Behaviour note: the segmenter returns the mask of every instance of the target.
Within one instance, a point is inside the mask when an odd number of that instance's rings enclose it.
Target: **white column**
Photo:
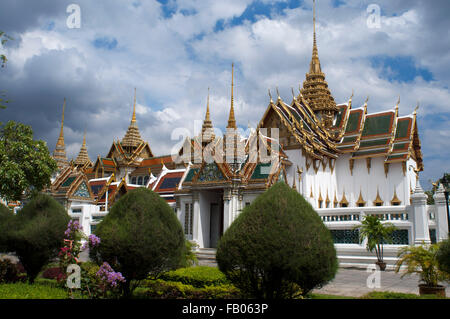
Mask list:
[[[438,242],[448,239],[448,222],[446,202],[443,185],[441,183],[434,197],[435,204],[436,222],[436,238]]]
[[[419,181],[418,181],[414,192],[411,197],[412,209],[413,214],[414,232],[414,245],[422,245],[422,243],[429,244],[431,243],[429,232],[429,226],[426,206],[427,196],[424,192],[421,186]]]
[[[193,241],[197,243],[199,246],[199,248],[204,248],[203,246],[203,242],[200,237],[202,237],[200,233],[201,232],[200,211],[199,194],[200,193],[196,192],[193,195]]]
[[[231,194],[231,190],[229,189],[225,189],[224,191],[224,195],[223,199],[224,207],[224,232],[226,231],[231,224],[232,212]]]

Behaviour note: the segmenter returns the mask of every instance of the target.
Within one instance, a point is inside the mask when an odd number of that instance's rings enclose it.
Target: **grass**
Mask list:
[[[30,285],[26,283],[16,283],[12,284],[0,284],[0,299],[68,299],[68,294],[65,289],[57,288],[46,285],[42,285],[36,284]]]

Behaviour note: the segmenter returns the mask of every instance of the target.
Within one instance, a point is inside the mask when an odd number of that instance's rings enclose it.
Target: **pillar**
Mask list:
[[[448,224],[447,209],[446,205],[447,205],[442,184],[441,183],[434,197],[435,205],[436,230],[436,238],[437,242],[439,242],[448,239]]]
[[[427,200],[427,196],[424,192],[421,186],[419,181],[417,181],[416,187],[414,192],[411,196],[411,203],[413,216],[414,234],[414,245],[422,245],[422,243],[429,244],[431,243],[429,232],[429,227],[427,211],[426,206]]]
[[[198,192],[194,192],[193,195],[193,241],[197,243],[199,247],[199,248],[203,248],[203,243],[201,231],[200,211],[199,194]]]
[[[225,189],[224,192],[223,202],[224,206],[224,219],[223,223],[224,227],[224,233],[231,224],[232,214],[232,205],[231,200],[232,198],[231,193],[231,189]]]

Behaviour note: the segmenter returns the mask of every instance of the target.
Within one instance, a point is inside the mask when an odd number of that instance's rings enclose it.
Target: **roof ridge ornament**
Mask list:
[[[268,93],[270,98],[270,102],[273,103],[273,101],[270,89],[268,89]]]

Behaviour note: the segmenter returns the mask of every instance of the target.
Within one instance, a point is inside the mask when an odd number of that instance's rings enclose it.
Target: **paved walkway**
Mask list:
[[[374,271],[370,272],[363,269],[344,268],[340,268],[334,280],[323,288],[314,290],[313,293],[335,295],[353,297],[360,297],[372,291],[387,291],[405,293],[419,294],[419,290],[418,286],[419,282],[419,276],[415,274],[401,278],[401,273],[396,273],[393,271],[378,272],[380,276],[379,279],[379,288],[371,288],[367,285],[375,285],[376,281],[371,279],[375,277]],[[447,287],[446,292],[447,297],[450,297],[450,288],[448,284],[442,284]]]

